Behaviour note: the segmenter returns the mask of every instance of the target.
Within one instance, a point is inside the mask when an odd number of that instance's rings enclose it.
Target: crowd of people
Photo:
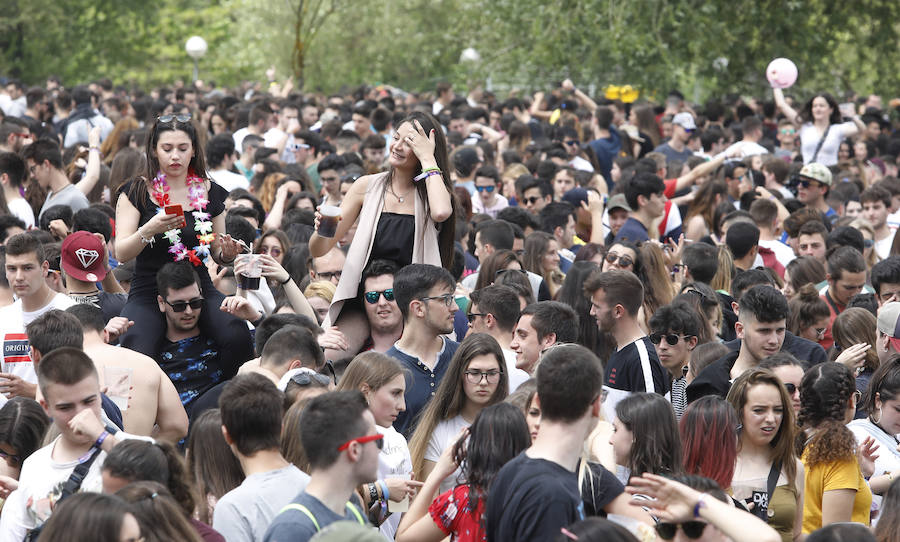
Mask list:
[[[284,541],[307,540],[490,541],[900,541],[900,276],[900,102],[870,97],[792,96],[777,88],[771,96],[690,103],[675,90],[661,102],[589,96],[568,79],[545,93],[502,97],[479,88],[459,95],[449,83],[422,94],[380,85],[332,95],[301,93],[276,81],[234,89],[176,85],[146,92],[101,81],[70,87],[51,77],[38,87],[7,79],[0,93],[0,309],[0,541]]]

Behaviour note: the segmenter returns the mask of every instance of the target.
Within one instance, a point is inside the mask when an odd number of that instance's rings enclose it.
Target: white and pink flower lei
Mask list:
[[[205,210],[209,202],[203,179],[196,175],[193,171],[189,171],[186,181],[190,203],[190,207],[194,209],[191,213],[195,221],[194,226],[199,244],[189,250],[181,241],[181,230],[177,228],[166,231],[163,235],[172,245],[167,251],[173,255],[175,261],[189,260],[194,266],[198,266],[205,262],[210,256],[210,245],[215,238],[211,217]],[[157,213],[165,213],[164,207],[171,204],[168,192],[170,188],[166,180],[166,174],[159,172],[153,181],[153,198],[158,206]]]

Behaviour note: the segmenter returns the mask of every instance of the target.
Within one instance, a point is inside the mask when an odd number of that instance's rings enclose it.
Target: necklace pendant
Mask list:
[[[404,198],[399,196],[398,195],[398,199],[400,203],[403,203],[404,202]]]

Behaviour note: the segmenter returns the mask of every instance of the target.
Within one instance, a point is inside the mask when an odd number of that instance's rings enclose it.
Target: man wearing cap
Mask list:
[[[654,152],[659,152],[666,156],[667,161],[679,160],[683,162],[688,160],[694,154],[691,150],[687,148],[687,143],[696,127],[693,115],[687,112],[682,112],[675,115],[672,121],[673,130],[671,138],[667,142],[655,147]]]
[[[798,186],[797,199],[809,207],[824,213],[829,220],[834,220],[837,216],[836,212],[824,201],[832,183],[832,175],[830,170],[826,166],[813,162],[803,166],[799,174],[800,180]]]
[[[610,230],[605,239],[605,245],[610,246],[631,212],[631,208],[629,207],[624,194],[620,193],[614,195],[609,199],[607,207],[607,220],[604,224]]]
[[[107,255],[101,234],[94,234],[84,231],[76,231],[66,237],[62,244],[60,260],[61,269],[66,276],[66,291],[70,298],[77,303],[87,304],[100,308],[106,321],[120,315],[128,296],[118,283],[114,274],[109,272]],[[97,285],[101,280],[104,290],[100,290]]]
[[[876,347],[879,360],[883,363],[900,352],[900,302],[890,302],[883,305],[878,311],[877,324],[877,336]]]

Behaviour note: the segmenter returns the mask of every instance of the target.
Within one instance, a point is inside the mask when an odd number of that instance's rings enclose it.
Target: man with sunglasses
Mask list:
[[[393,290],[396,301],[404,320],[403,336],[385,354],[397,359],[409,373],[405,395],[406,410],[399,413],[393,427],[409,439],[415,427],[414,422],[431,399],[444,376],[459,343],[444,337],[454,331],[454,320],[457,307],[454,299],[455,281],[446,269],[426,264],[412,264],[401,269],[394,275]]]
[[[697,345],[701,323],[695,311],[687,303],[677,302],[659,308],[648,321],[651,330],[650,341],[655,347],[660,363],[668,371],[671,378],[670,399],[678,419],[680,419],[687,405],[686,396],[688,364],[693,350]]]
[[[303,412],[300,419],[300,440],[310,464],[310,480],[305,489],[277,514],[265,533],[263,542],[306,542],[331,523],[344,520],[366,525],[366,512],[356,493],[356,487],[376,481],[379,455],[382,448],[384,435],[377,433],[374,418],[361,392],[355,391],[329,392],[313,398]],[[385,498],[381,484],[374,484],[375,498]]]
[[[189,414],[194,402],[199,396],[236,373],[239,366],[246,358],[241,352],[229,352],[222,349],[201,331],[200,318],[203,310],[214,310],[218,307],[206,307],[200,288],[197,274],[189,262],[170,262],[163,266],[157,274],[157,300],[159,311],[164,314],[166,322],[166,332],[156,361],[175,385],[185,409]],[[220,309],[244,320],[253,321],[261,320],[261,315],[247,299],[233,296],[224,300]],[[251,338],[248,330],[246,338],[249,350]],[[140,333],[141,329],[133,328],[132,332]]]
[[[667,161],[678,160],[684,162],[688,160],[694,153],[686,147],[691,135],[697,128],[692,114],[688,112],[681,112],[673,116],[672,123],[672,136],[668,141],[656,147],[653,152],[659,152],[666,156]]]
[[[826,203],[825,199],[832,184],[832,173],[826,166],[813,162],[803,166],[799,173],[799,182],[797,186],[797,199],[808,207],[822,212],[828,220],[834,220],[837,216],[836,212]]]
[[[362,350],[373,350],[379,352],[387,352],[400,338],[403,332],[403,318],[394,295],[394,276],[398,270],[397,264],[388,260],[373,260],[363,273],[363,298],[365,311],[369,324],[370,336]]]

